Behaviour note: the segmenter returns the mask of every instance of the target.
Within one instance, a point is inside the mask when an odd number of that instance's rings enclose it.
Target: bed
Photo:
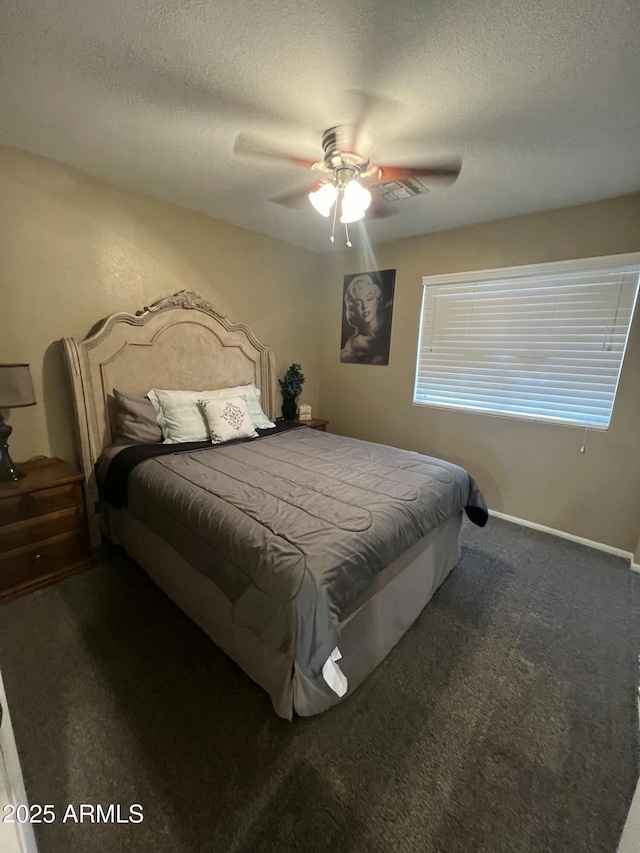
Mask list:
[[[481,526],[488,519],[482,495],[467,472],[450,463],[402,450],[315,431],[303,425],[278,423],[275,429],[259,429],[255,438],[219,444],[114,446],[113,396],[119,392],[143,398],[151,389],[200,390],[255,385],[265,414],[276,419],[279,397],[273,354],[245,325],[231,323],[194,292],[181,291],[133,314],[117,313],[100,322],[84,340],[63,339],[73,393],[92,542],[98,544],[101,533],[123,548],[151,577],[270,697],[277,714],[287,719],[321,713],[347,697],[386,656],[412,624],[459,559],[462,513]]]

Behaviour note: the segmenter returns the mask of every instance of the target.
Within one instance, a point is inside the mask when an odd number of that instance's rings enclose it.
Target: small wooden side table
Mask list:
[[[302,424],[306,425],[313,429],[321,431],[325,431],[329,422],[330,421],[316,418],[312,418],[307,420],[296,419],[296,422]]]
[[[26,476],[15,482],[0,484],[0,603],[56,582],[61,579],[81,571],[91,565],[91,558],[84,500],[84,479],[81,473],[64,461],[54,458],[44,458],[18,465]]]

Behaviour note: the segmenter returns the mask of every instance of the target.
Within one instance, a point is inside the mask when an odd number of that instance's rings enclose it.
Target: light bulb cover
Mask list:
[[[364,217],[365,213],[371,202],[371,193],[356,180],[352,180],[346,186],[343,193],[340,222],[346,224],[360,220]]]
[[[360,208],[355,208],[350,206],[343,201],[341,211],[340,222],[344,224],[349,224],[363,219],[365,215],[365,211]]]
[[[357,204],[362,207],[363,211],[367,209],[371,201],[371,193],[365,188],[355,179],[348,182],[344,190],[344,196],[351,203]]]
[[[309,199],[316,211],[326,218],[330,215],[338,193],[337,189],[333,183],[325,183],[317,190],[309,193]]]

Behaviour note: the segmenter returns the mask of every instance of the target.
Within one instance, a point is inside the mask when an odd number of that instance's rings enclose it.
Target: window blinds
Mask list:
[[[640,263],[614,266],[608,258],[608,264],[579,262],[500,270],[468,276],[425,277],[414,398],[414,403],[439,406],[602,429],[608,428],[638,289]]]

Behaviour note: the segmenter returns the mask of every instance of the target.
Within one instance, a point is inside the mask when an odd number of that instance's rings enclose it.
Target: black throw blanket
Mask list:
[[[253,441],[268,437],[292,429],[306,427],[302,423],[280,419],[276,421],[275,428],[263,429],[257,428],[258,437],[235,439],[220,445],[213,445],[211,441],[191,442],[176,444],[153,443],[149,444],[138,444],[125,447],[111,460],[100,493],[101,498],[105,500],[115,509],[126,508],[128,482],[131,473],[138,464],[149,459],[170,454],[191,452]]]

